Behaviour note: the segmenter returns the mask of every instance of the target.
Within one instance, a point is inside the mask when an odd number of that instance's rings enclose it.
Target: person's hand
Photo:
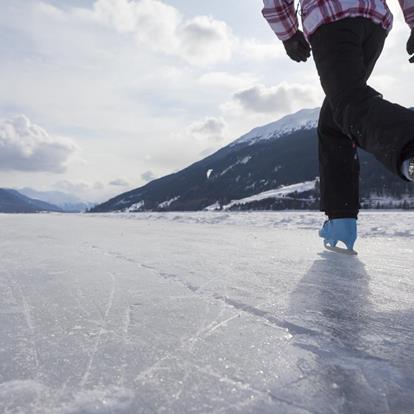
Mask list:
[[[412,28],[410,37],[407,43],[407,51],[409,55],[413,55],[409,60],[410,63],[414,63],[414,28],[413,30]]]
[[[306,62],[309,57],[310,57],[310,53],[311,49],[309,44],[306,40],[302,31],[298,30],[291,38],[283,42],[286,52],[291,59],[297,62]]]

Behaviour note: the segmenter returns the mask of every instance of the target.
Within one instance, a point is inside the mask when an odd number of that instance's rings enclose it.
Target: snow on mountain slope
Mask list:
[[[289,134],[295,131],[303,129],[311,129],[316,128],[319,116],[320,108],[316,108],[312,109],[304,109],[292,114],[286,116],[277,121],[254,129],[245,135],[233,142],[231,146],[248,143],[250,145],[257,143],[258,141],[278,138],[284,135]]]
[[[284,198],[290,194],[297,192],[297,193],[301,193],[313,190],[315,189],[316,180],[306,182],[294,184],[289,186],[282,186],[276,189],[271,190],[259,193],[252,196],[248,197],[238,200],[233,200],[222,208],[229,209],[235,205],[247,204],[251,202],[263,200],[271,198]]]
[[[126,212],[131,212],[131,213],[140,211],[143,207],[144,207],[145,203],[144,201],[140,201],[136,203],[135,203],[129,207],[123,210]]]
[[[252,157],[251,156],[247,156],[240,160],[239,160],[236,162],[227,167],[222,171],[220,173],[221,176],[225,175],[227,173],[235,167],[239,165],[245,165],[250,161]],[[209,174],[208,177],[209,179]]]
[[[169,206],[180,198],[180,196],[175,196],[177,197],[174,197],[159,204],[159,207],[162,208],[168,208]]]
[[[413,213],[376,212],[360,214],[361,236],[358,242],[359,257],[349,258],[324,251],[316,231],[323,222],[323,214],[306,212],[226,213],[198,213],[78,215],[0,216],[0,228],[9,236],[0,239],[0,413],[59,414],[201,413],[286,414],[325,413],[408,414],[414,406],[414,344]]]

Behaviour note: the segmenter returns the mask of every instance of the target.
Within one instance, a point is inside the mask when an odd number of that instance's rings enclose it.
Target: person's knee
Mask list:
[[[319,117],[317,128],[318,137],[320,141],[330,137],[332,137],[332,135],[336,135],[339,128],[333,117],[333,113],[330,107],[324,105],[321,110]]]
[[[338,97],[333,104],[334,109],[333,113],[335,121],[341,128],[344,133],[351,138],[356,137],[361,133],[359,125],[366,114],[375,99],[382,99],[382,96],[379,92],[367,85],[365,85],[360,87],[354,88]]]

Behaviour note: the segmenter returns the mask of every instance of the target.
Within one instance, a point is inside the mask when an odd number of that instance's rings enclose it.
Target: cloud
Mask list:
[[[229,134],[227,121],[220,117],[206,117],[202,119],[194,122],[186,127],[173,132],[170,136],[177,145],[176,148],[168,151],[168,157],[175,158],[182,156],[182,151],[189,147],[194,153],[193,157],[199,157],[204,155],[204,154],[213,152],[223,145]],[[188,162],[194,161],[189,158]],[[161,159],[165,159],[164,155]]]
[[[230,60],[235,43],[235,39],[230,29],[225,22],[216,20],[211,17],[205,16],[198,16],[186,22],[182,26],[178,28],[179,50],[183,58],[195,65],[207,65]]]
[[[188,126],[186,130],[186,133],[193,138],[200,140],[209,140],[220,141],[224,138],[224,134],[226,130],[227,126],[226,122],[222,118],[208,117],[200,121],[195,122]]]
[[[142,174],[141,173],[141,177],[144,181],[148,182],[152,181],[157,178],[156,177],[152,171],[147,171]]]
[[[203,158],[207,157],[211,155],[218,150],[217,149],[216,147],[208,147],[199,153],[199,156]]]
[[[127,179],[121,178],[117,178],[109,183],[109,185],[114,186],[125,187],[129,187],[131,184]]]
[[[53,190],[62,192],[73,195],[85,201],[92,202],[102,202],[114,196],[120,190],[107,185],[100,181],[89,181],[64,179],[54,182],[50,182],[47,186],[47,190]]]
[[[151,48],[167,51],[176,47],[176,29],[182,19],[177,9],[158,0],[142,0],[138,1],[124,0],[96,0],[93,6],[93,11],[91,17],[97,21],[111,26],[121,33],[130,33],[134,34],[136,41],[140,43],[153,46]],[[82,9],[76,9],[86,17],[88,13]]]
[[[263,60],[269,61],[271,59],[286,58],[286,53],[282,43],[276,40],[271,43],[261,43],[255,39],[241,40],[238,48],[238,52],[244,57],[248,59]]]
[[[212,87],[217,88],[221,90],[226,90],[235,91],[249,88],[257,83],[257,79],[254,75],[247,73],[235,74],[224,72],[209,72],[202,75],[198,80],[201,86],[206,87]]]
[[[77,146],[69,139],[51,136],[41,127],[32,123],[25,115],[20,115],[13,118],[0,121],[0,169],[5,170],[63,173],[66,168],[66,164],[71,155],[77,150]]]
[[[111,26],[119,32],[131,34],[140,46],[144,46],[154,51],[158,51],[177,56],[194,65],[208,65],[230,60],[235,43],[235,39],[229,27],[225,22],[217,20],[209,16],[197,16],[186,21],[177,9],[159,0],[142,0],[138,1],[122,0],[97,0],[94,4],[91,18],[96,21]],[[82,15],[88,15],[83,10]]]
[[[397,84],[397,80],[394,76],[390,75],[375,75],[370,78],[370,85],[376,89],[377,90],[381,91],[388,90],[392,89],[393,86]]]
[[[65,192],[72,194],[78,194],[87,193],[93,190],[101,190],[105,187],[102,182],[97,181],[93,183],[78,181],[74,182],[69,180],[60,180],[53,185],[53,188],[60,191]]]
[[[262,113],[270,113],[291,111],[295,106],[304,107],[315,104],[316,98],[316,92],[314,88],[308,85],[290,84],[285,83],[274,87],[266,87],[262,85],[258,85],[235,93],[233,97],[236,102],[241,105],[243,109],[253,112]]]

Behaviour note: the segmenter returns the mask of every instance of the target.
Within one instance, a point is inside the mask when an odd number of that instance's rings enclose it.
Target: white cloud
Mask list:
[[[80,181],[60,180],[53,185],[54,189],[73,194],[78,194],[87,193],[93,190],[100,190],[104,188],[103,183],[98,181],[92,183],[88,182]]]
[[[124,178],[118,178],[114,180],[112,180],[109,184],[109,185],[114,186],[123,187],[127,187],[131,186],[131,185],[130,181]]]
[[[225,22],[216,20],[211,17],[205,16],[198,16],[186,22],[182,26],[178,28],[178,36],[181,56],[189,62],[196,65],[207,65],[230,60],[235,43],[235,39],[230,29]]]
[[[158,0],[142,0],[138,1],[122,0],[97,0],[94,4],[91,17],[103,23],[109,24],[121,33],[133,33],[137,42],[145,45],[149,45],[154,49],[159,49],[167,52],[171,49],[176,49],[176,29],[182,19],[177,9]],[[88,15],[83,11],[84,16]]]
[[[142,174],[141,175],[142,180],[146,181],[144,182],[149,182],[154,180],[155,178],[156,180],[156,175],[151,171],[147,171]]]
[[[257,83],[257,79],[254,75],[247,73],[234,74],[226,72],[208,72],[199,77],[199,82],[202,87],[212,87],[217,88],[220,90],[226,90],[234,91],[251,87]]]
[[[119,188],[107,185],[100,181],[88,182],[90,181],[64,179],[56,182],[51,182],[45,187],[42,185],[36,185],[36,188],[42,187],[48,190],[54,190],[73,195],[85,201],[92,202],[102,202],[114,196],[120,192]]]
[[[67,162],[70,156],[77,150],[77,146],[69,139],[51,136],[41,127],[32,123],[25,115],[20,115],[10,119],[0,121],[0,169],[4,170],[48,172],[61,173],[65,171]]]
[[[267,60],[286,57],[286,53],[282,43],[276,39],[271,43],[264,43],[260,42],[255,39],[249,39],[240,41],[238,52],[243,56],[248,59],[263,60]]]
[[[226,122],[222,118],[208,117],[204,119],[193,123],[186,128],[186,132],[189,136],[198,140],[208,140],[221,141],[224,137],[227,126]]]
[[[382,91],[389,90],[393,88],[393,86],[397,84],[397,80],[394,76],[382,74],[383,75],[376,75],[371,77],[370,80],[370,86],[371,86],[375,89]]]
[[[211,155],[218,150],[217,149],[216,147],[208,147],[199,153],[199,156],[203,158],[204,158]]]
[[[185,161],[182,167],[200,157],[204,157],[204,154],[213,152],[226,143],[231,135],[226,121],[221,117],[217,117],[211,116],[192,122],[184,128],[177,130],[169,135],[175,144],[167,151],[157,154],[158,161],[165,164],[170,163],[170,160],[180,157],[186,157]]]
[[[127,33],[132,35],[138,44],[151,50],[177,56],[194,65],[208,65],[229,60],[232,55],[235,39],[229,27],[225,22],[217,20],[209,16],[197,16],[186,21],[177,9],[159,0],[142,0],[138,1],[124,0],[97,0],[94,5],[93,10],[90,16],[93,20],[109,25],[121,33]],[[83,17],[88,15],[82,11]]]
[[[302,107],[311,106],[315,104],[317,96],[317,91],[312,87],[308,85],[292,84],[283,83],[273,87],[266,87],[262,85],[258,85],[235,93],[233,98],[238,103],[246,110],[253,112],[264,113],[275,113],[288,112],[297,106]]]

